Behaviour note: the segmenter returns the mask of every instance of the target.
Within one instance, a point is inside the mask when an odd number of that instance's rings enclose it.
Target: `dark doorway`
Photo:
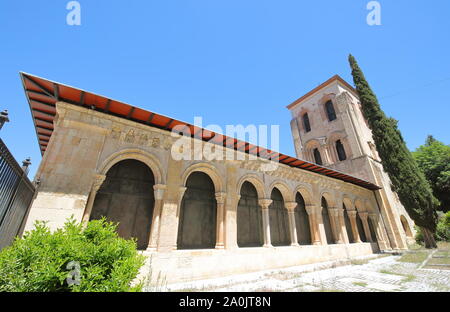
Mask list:
[[[328,204],[325,198],[323,196],[321,201],[322,207],[322,215],[323,223],[325,231],[327,242],[329,244],[335,244],[333,237],[332,229],[329,215],[328,208]]]
[[[215,190],[213,182],[209,176],[202,172],[194,172],[188,178],[186,184],[187,188],[183,197],[180,210],[177,245],[177,249],[208,249],[215,248],[216,240],[216,213],[217,205],[215,197]]]
[[[271,240],[273,246],[289,246],[290,244],[289,232],[288,223],[288,215],[286,207],[285,209],[284,201],[282,195],[278,189],[274,188],[271,194],[272,203],[269,207],[269,216]]]
[[[137,239],[137,247],[141,250],[146,249],[148,246],[154,203],[154,192],[153,187],[155,183],[153,174],[149,167],[140,161],[134,160],[124,160],[114,165],[108,172],[105,180],[98,192],[95,199],[91,215],[89,220],[99,219],[104,216],[110,221],[119,223],[117,230],[119,235],[124,238],[128,239],[133,237]]]
[[[353,234],[350,220],[347,211],[347,209],[344,203],[343,207],[344,209],[344,217],[345,225],[347,233],[348,239],[349,239],[349,243],[354,243],[355,241]]]
[[[376,228],[374,224],[372,219],[370,218],[369,217],[368,222],[369,228],[372,239],[372,242],[377,242],[376,232]]]
[[[295,219],[297,234],[298,243],[301,245],[311,245],[311,235],[309,221],[309,217],[306,210],[305,206],[305,202],[301,194],[297,192],[296,197],[297,206],[295,209]]]
[[[362,242],[367,242],[367,239],[365,233],[363,224],[361,219],[359,215],[359,213],[357,213],[356,221],[359,235]]]
[[[262,211],[258,204],[258,195],[256,190],[252,183],[246,181],[243,184],[240,191],[240,198],[237,209],[237,242],[239,247],[258,247],[263,245]]]

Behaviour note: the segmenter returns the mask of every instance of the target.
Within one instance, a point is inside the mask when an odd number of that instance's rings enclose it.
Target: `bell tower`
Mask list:
[[[339,76],[335,75],[287,106],[292,115],[291,129],[297,157],[371,182],[381,187],[380,191],[375,191],[380,210],[392,245],[400,249],[407,248],[407,240],[413,240],[410,229],[415,225],[400,202],[396,193],[392,191],[389,177],[384,171],[372,137],[372,133],[361,111],[361,105],[356,90],[348,83]],[[404,218],[408,220],[407,224],[401,223]]]

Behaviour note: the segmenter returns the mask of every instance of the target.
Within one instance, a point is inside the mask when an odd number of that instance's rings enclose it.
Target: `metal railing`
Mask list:
[[[0,249],[11,244],[16,236],[20,235],[32,201],[35,192],[35,188],[32,182],[27,178],[28,168],[30,164],[29,159],[25,160],[22,167],[18,164],[1,138],[0,141]],[[3,124],[2,122],[0,129]]]

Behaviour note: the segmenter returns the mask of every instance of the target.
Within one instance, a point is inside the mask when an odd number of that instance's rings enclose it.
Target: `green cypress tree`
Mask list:
[[[389,176],[392,183],[393,190],[397,193],[400,200],[410,216],[421,229],[424,235],[425,246],[428,248],[436,248],[434,237],[437,221],[436,207],[438,206],[438,201],[433,195],[432,190],[423,173],[419,168],[412,155],[408,149],[399,130],[395,119],[386,117],[379,104],[376,96],[371,89],[356,61],[352,55],[349,55],[349,60],[352,71],[353,78],[362,108],[363,115],[367,121],[372,132],[373,138],[384,168]]]

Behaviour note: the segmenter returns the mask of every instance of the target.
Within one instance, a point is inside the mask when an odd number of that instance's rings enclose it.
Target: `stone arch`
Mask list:
[[[305,199],[300,191],[295,193],[295,200],[297,204],[296,208],[294,209],[295,227],[296,225],[297,240],[298,244],[303,245],[310,245],[312,242],[311,231],[310,227],[309,216],[306,209],[307,204]],[[308,195],[307,191],[303,191],[303,194]]]
[[[355,208],[353,200],[348,196],[344,195],[343,198],[343,204],[344,204],[347,211],[354,210],[355,210]]]
[[[154,176],[155,180],[155,184],[165,184],[165,177],[163,168],[159,160],[155,156],[148,152],[140,149],[124,149],[114,153],[107,157],[97,169],[97,172],[102,175],[106,175],[110,168],[121,161],[131,159],[140,161],[146,164],[151,170]]]
[[[276,184],[271,188],[270,197],[272,201],[269,207],[269,217],[270,231],[271,241],[273,246],[286,246],[290,245],[289,228],[288,211],[285,206],[286,200],[282,192],[278,187],[283,184]]]
[[[344,131],[334,131],[327,137],[328,149],[329,152],[334,163],[338,162],[340,161],[338,155],[336,148],[336,143],[339,139],[340,140],[344,148],[347,159],[353,158],[352,157],[352,152],[351,147],[348,141],[348,137]]]
[[[260,199],[268,198],[266,196],[266,192],[264,187],[264,183],[262,181],[257,175],[253,174],[246,174],[240,178],[237,185],[238,195],[240,195],[241,189],[244,183],[244,182],[248,182],[252,184],[255,188],[257,192],[259,200]]]
[[[279,190],[283,197],[284,202],[292,202],[294,201],[294,197],[292,191],[283,181],[278,180],[276,181],[275,181],[270,185],[268,194],[271,194],[274,188],[276,188]]]
[[[322,148],[319,141],[316,139],[311,139],[305,143],[304,148],[305,152],[304,153],[306,159],[314,163],[316,162],[314,155],[314,149],[316,149],[317,148],[321,155],[322,161],[323,162],[324,161],[324,157],[323,153]]]
[[[301,197],[302,196],[306,206],[309,206],[314,205],[314,201],[313,199],[312,192],[310,189],[303,185],[301,185],[296,187],[293,197],[294,195],[294,199],[297,193],[300,193]]]
[[[182,185],[185,186],[188,179],[190,175],[194,172],[202,172],[208,175],[212,181],[214,185],[215,189],[215,192],[225,192],[224,187],[225,184],[222,179],[221,176],[216,167],[208,163],[202,163],[197,163],[190,166],[183,172],[182,177]]]
[[[332,93],[330,93],[322,96],[322,98],[318,101],[318,105],[321,116],[322,117],[324,121],[328,122],[328,118],[326,109],[325,104],[329,101],[331,101],[333,105],[334,110],[337,116],[339,114],[339,110],[337,106],[336,99],[336,94]]]
[[[143,250],[147,248],[149,244],[155,201],[154,187],[155,185],[155,176],[150,167],[145,163],[139,160],[126,158],[111,165],[105,173],[105,180],[95,195],[92,210],[89,214],[89,220],[99,219],[105,216],[109,221],[118,222],[117,231],[120,237],[127,238],[136,238],[138,249]]]
[[[364,204],[362,200],[360,199],[356,199],[355,202],[355,209],[359,212],[366,212],[366,209]]]
[[[412,232],[405,216],[403,215],[401,215],[400,218],[401,223],[406,235],[408,238],[412,238],[413,236]]]
[[[259,204],[259,194],[254,184],[245,179],[239,189],[240,198],[237,205],[236,217],[237,229],[237,241],[238,247],[262,247],[264,240],[262,214],[262,210]]]
[[[348,211],[355,211],[354,204],[351,198],[345,195],[344,195],[342,200],[343,206],[344,212],[343,210],[344,218],[344,222],[346,230],[349,243],[355,243],[355,239],[352,231],[352,227],[349,215],[348,216]]]
[[[361,216],[360,218],[360,213],[364,213],[366,212],[365,208],[366,209],[362,200],[360,199],[356,199],[355,202],[355,208],[357,211],[356,220],[357,228],[360,238],[362,242],[367,242],[367,238],[366,235],[362,221]]]
[[[327,199],[327,196],[331,201],[332,199],[328,192],[324,192],[321,196],[321,213],[326,239],[328,244],[334,244],[335,240],[333,236],[333,230],[332,230],[330,214],[328,209],[331,205]]]
[[[202,170],[192,170],[186,178],[185,185],[186,189],[181,202],[179,216],[177,240],[177,249],[210,249],[215,248],[216,242],[216,222],[217,212],[216,187],[211,176],[206,173]]]
[[[335,196],[329,191],[325,190],[321,192],[320,199],[325,198],[327,202],[328,207],[331,208],[335,208],[337,206],[336,203]]]

